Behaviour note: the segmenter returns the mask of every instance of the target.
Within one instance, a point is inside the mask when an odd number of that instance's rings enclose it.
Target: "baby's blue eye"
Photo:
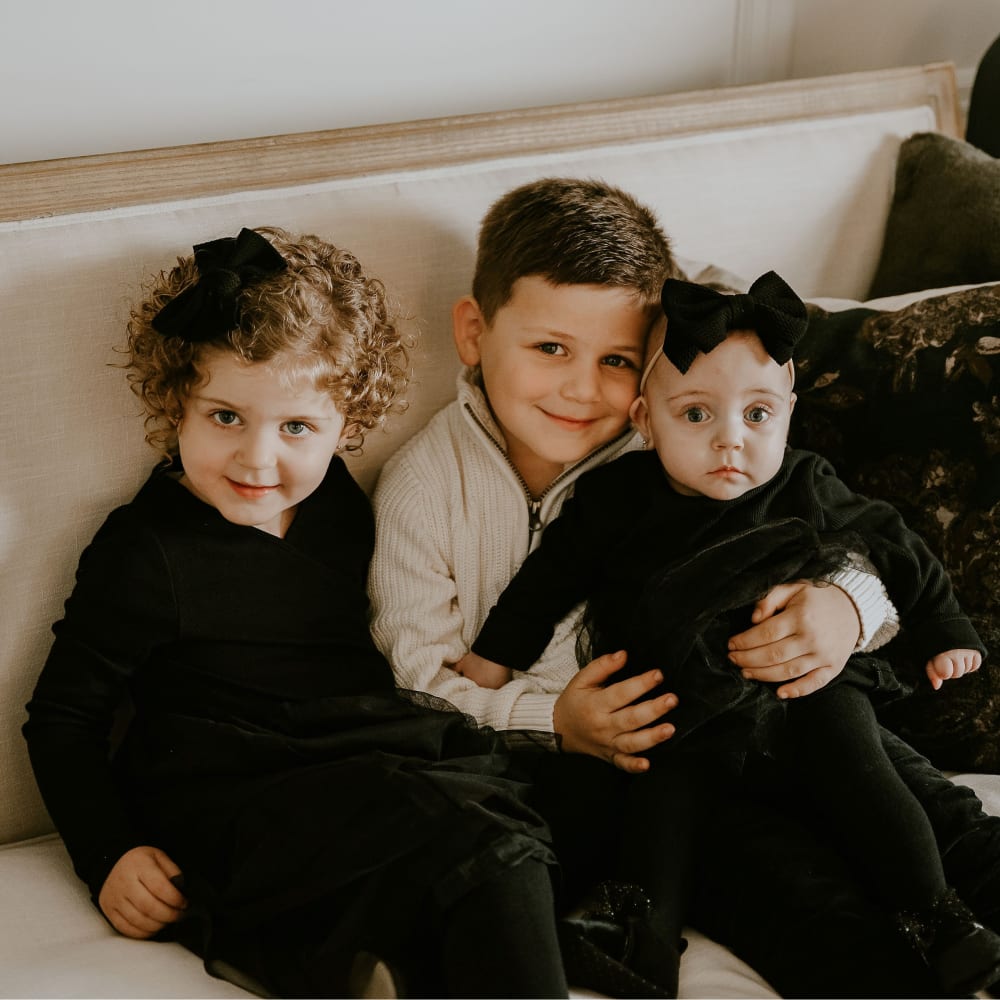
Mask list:
[[[285,424],[286,432],[293,436],[301,436],[308,433],[309,429],[308,425],[300,421],[290,421]]]
[[[539,351],[548,355],[555,356],[561,353],[564,349],[562,345],[554,342],[550,342],[537,345]]]
[[[697,407],[693,407],[686,410],[684,414],[688,422],[695,423],[703,422],[707,418],[704,410]]]
[[[765,422],[770,419],[770,413],[765,407],[757,406],[749,409],[746,414],[746,420],[750,423],[755,423],[757,424]]]
[[[214,420],[218,423],[224,426],[231,426],[239,421],[238,415],[233,411],[229,410],[219,410],[212,414]]]

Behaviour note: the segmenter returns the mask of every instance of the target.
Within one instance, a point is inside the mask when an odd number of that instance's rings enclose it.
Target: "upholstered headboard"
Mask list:
[[[0,545],[0,601],[4,622],[0,678],[0,843],[51,829],[34,787],[20,734],[24,707],[50,642],[49,625],[59,616],[80,551],[110,508],[130,497],[155,459],[144,443],[137,406],[115,364],[130,299],[143,278],[203,241],[265,223],[318,234],[349,247],[385,282],[420,336],[410,410],[384,434],[374,433],[353,469],[369,488],[383,459],[451,396],[457,367],[450,341],[450,304],[468,290],[478,221],[494,198],[520,182],[546,175],[598,176],[624,187],[657,210],[679,254],[751,276],[775,267],[804,294],[862,298],[875,270],[891,194],[896,152],[901,138],[916,131],[959,132],[952,67],[935,66],[637,99],[528,110],[0,167]]]

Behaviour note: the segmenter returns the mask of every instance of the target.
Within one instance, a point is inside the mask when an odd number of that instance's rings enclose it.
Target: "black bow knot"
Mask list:
[[[755,331],[770,356],[780,365],[791,359],[795,345],[808,327],[806,306],[785,281],[772,270],[758,278],[745,294],[725,294],[702,285],[677,279],[668,279],[662,288],[661,303],[668,320],[663,352],[681,373],[686,372],[699,353],[708,353],[722,342],[731,331],[745,329]]]
[[[206,342],[225,334],[240,324],[240,292],[265,278],[288,267],[280,253],[262,236],[253,230],[243,228],[236,238],[228,237],[193,246],[195,263],[199,276],[197,282],[178,294],[163,307],[152,320],[153,327],[163,336],[176,336],[192,343]]]

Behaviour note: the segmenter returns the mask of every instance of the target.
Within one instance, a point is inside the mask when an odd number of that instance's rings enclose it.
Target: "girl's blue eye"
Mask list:
[[[694,423],[699,423],[708,418],[703,409],[696,407],[691,407],[685,411],[684,415],[689,422]]]
[[[228,410],[219,410],[212,414],[214,420],[218,423],[224,426],[231,426],[239,421],[238,415],[234,411]]]
[[[285,424],[286,432],[293,436],[301,436],[308,433],[309,429],[308,425],[300,421],[290,421]]]
[[[750,407],[746,414],[746,419],[749,423],[756,424],[763,423],[770,419],[770,412],[764,407],[760,406]]]

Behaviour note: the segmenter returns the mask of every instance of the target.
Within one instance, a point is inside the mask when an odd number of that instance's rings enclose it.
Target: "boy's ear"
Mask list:
[[[643,397],[639,396],[632,403],[629,410],[629,416],[632,422],[641,435],[648,441],[652,441],[652,436],[649,423],[649,416],[645,401]]]
[[[463,364],[473,367],[480,363],[480,339],[486,328],[486,324],[476,300],[471,295],[460,298],[452,307],[453,335],[458,355]]]

